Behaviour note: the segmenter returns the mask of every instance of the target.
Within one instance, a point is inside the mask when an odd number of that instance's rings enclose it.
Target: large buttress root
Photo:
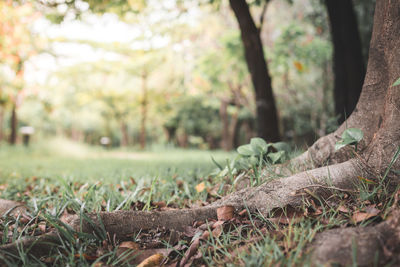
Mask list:
[[[382,266],[389,263],[397,266],[400,262],[400,211],[394,211],[390,219],[375,226],[362,227],[342,228],[334,229],[326,231],[317,235],[315,240],[310,247],[312,255],[312,262],[316,265],[320,264],[328,265],[339,264],[342,266],[351,266],[356,262],[358,266]]]
[[[393,81],[399,77],[398,68],[400,59],[392,51],[398,51],[400,43],[398,38],[393,38],[397,33],[400,24],[397,12],[398,7],[396,3],[392,3],[386,6],[394,5],[388,10],[385,6],[385,1],[378,1],[375,9],[374,26],[370,45],[367,71],[359,101],[355,109],[351,115],[335,132],[320,138],[305,152],[295,159],[291,160],[291,164],[294,168],[302,171],[326,165],[334,164],[346,161],[353,157],[353,154],[348,151],[344,150],[335,151],[334,146],[346,128],[360,128],[364,133],[364,137],[362,142],[359,146],[360,152],[370,144],[375,134],[381,126],[383,121],[385,103],[388,89]]]

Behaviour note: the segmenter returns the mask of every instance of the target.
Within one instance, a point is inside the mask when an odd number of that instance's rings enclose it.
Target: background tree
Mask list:
[[[352,0],[334,1],[336,0],[325,0],[329,17],[332,38],[334,50],[334,92],[335,108],[336,114],[340,114],[339,121],[341,123],[352,113],[357,103],[363,84],[365,74],[365,70],[362,52],[363,52],[358,26],[357,19],[354,9]]]
[[[8,87],[14,88],[9,92],[13,91],[8,98],[11,102],[11,110],[10,127],[9,144],[15,144],[17,140],[17,129],[18,125],[17,110],[22,101],[25,87],[24,82],[24,72],[25,62],[36,52],[36,46],[32,42],[30,27],[35,19],[38,17],[38,13],[35,13],[31,4],[29,3],[17,4],[10,0],[0,2],[0,10],[2,15],[0,19],[0,63],[4,64],[13,71],[13,77],[9,77]]]
[[[267,64],[265,59],[263,47],[260,35],[260,30],[256,25],[250,11],[248,3],[244,0],[230,0],[229,3],[237,19],[241,33],[241,36],[244,48],[246,61],[251,77],[255,91],[257,118],[257,130],[258,136],[272,142],[280,140],[277,112],[273,93],[271,78],[268,71]]]

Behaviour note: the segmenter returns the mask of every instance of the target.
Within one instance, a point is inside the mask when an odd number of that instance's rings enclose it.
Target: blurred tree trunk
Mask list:
[[[219,113],[222,124],[221,145],[222,149],[227,150],[225,151],[229,150],[229,146],[228,142],[229,136],[229,121],[227,109],[228,105],[228,100],[224,98],[220,99],[220,108]]]
[[[13,104],[12,109],[10,121],[10,128],[11,132],[9,138],[9,142],[11,145],[15,145],[17,140],[17,124],[18,124],[16,108],[16,104]]]
[[[121,146],[124,147],[128,146],[129,144],[129,137],[127,124],[125,122],[121,122],[121,126],[120,124],[121,130]]]
[[[3,139],[4,134],[3,130],[4,116],[4,107],[1,107],[0,105],[0,143]]]
[[[263,138],[268,141],[272,142],[280,140],[277,114],[275,102],[272,89],[271,79],[269,75],[266,61],[264,55],[262,43],[259,32],[259,30],[256,26],[252,17],[246,0],[230,0],[230,5],[237,19],[241,33],[241,37],[244,47],[246,61],[255,91],[257,111],[257,128],[258,136]]]
[[[229,100],[225,98],[221,99],[220,112],[220,118],[222,122],[222,135],[221,146],[225,151],[229,151],[233,149],[234,145],[234,141],[236,126],[238,122],[238,112],[236,112],[230,117],[228,113]]]
[[[146,132],[147,112],[147,72],[143,70],[142,77],[142,92],[141,111],[141,121],[140,140],[140,146],[143,150],[146,146]]]
[[[352,0],[326,0],[326,4],[329,18],[332,38],[334,49],[334,90],[335,110],[336,114],[340,114],[339,123],[342,123],[353,111],[358,101],[362,88],[365,75],[365,67],[363,62],[362,47]]]

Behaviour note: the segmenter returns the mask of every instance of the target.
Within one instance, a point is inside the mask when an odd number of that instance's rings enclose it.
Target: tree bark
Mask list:
[[[126,123],[125,122],[121,122],[121,126],[120,124],[121,130],[121,146],[124,147],[128,146],[129,144],[129,140],[128,127]]]
[[[331,33],[334,49],[334,90],[335,108],[336,114],[340,115],[338,123],[342,123],[353,111],[358,101],[362,88],[365,75],[365,67],[363,62],[362,47],[357,21],[353,5],[352,0],[326,0],[326,4],[330,23]]]
[[[17,140],[17,124],[18,124],[16,108],[16,104],[13,104],[12,109],[10,121],[10,130],[11,130],[9,138],[9,142],[11,145],[15,145]]]
[[[244,47],[246,61],[251,77],[255,92],[257,111],[257,128],[258,136],[270,142],[278,141],[280,138],[277,113],[272,87],[271,79],[268,70],[265,58],[261,39],[257,28],[252,17],[246,0],[230,0],[230,5],[237,19],[241,33],[241,37]]]
[[[141,121],[140,140],[140,146],[143,150],[146,146],[146,132],[147,112],[147,103],[148,105],[147,98],[147,73],[143,70],[142,77],[142,92],[141,111]]]
[[[0,143],[3,139],[4,133],[3,131],[4,127],[3,129],[4,117],[4,107],[1,107],[0,105]]]
[[[388,14],[382,14],[383,10],[376,10],[379,8],[384,8],[385,3],[382,0],[377,2],[375,10],[373,32],[370,45],[367,71],[360,97],[356,107],[350,116],[335,132],[323,137],[318,140],[304,153],[295,159],[291,161],[292,165],[297,166],[302,170],[318,167],[328,164],[340,163],[349,159],[349,153],[346,153],[346,149],[335,151],[334,147],[345,129],[350,128],[360,128],[364,133],[364,137],[358,149],[362,150],[370,144],[375,134],[381,126],[384,119],[385,98],[387,93],[388,87],[393,83],[396,76],[399,77],[396,69],[399,64],[392,55],[399,55],[397,39],[392,37],[399,35],[394,27],[397,23],[396,18],[391,18],[394,25],[390,25],[383,22],[383,18]],[[390,54],[387,53],[391,50]],[[387,5],[393,5],[392,3]]]

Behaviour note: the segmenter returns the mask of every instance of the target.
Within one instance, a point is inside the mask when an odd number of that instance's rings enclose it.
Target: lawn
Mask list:
[[[199,177],[207,175],[218,166],[213,163],[212,158],[221,164],[234,157],[234,153],[230,153],[219,151],[212,151],[159,148],[147,151],[141,151],[114,149],[107,150],[100,147],[95,148],[61,139],[55,139],[44,143],[34,144],[28,148],[21,146],[14,147],[0,146],[0,182],[6,182],[11,179],[32,177],[32,176],[55,179],[59,178],[83,182],[94,182],[101,181],[107,183],[115,183],[132,178],[139,179],[145,179],[162,178],[166,176],[181,176],[183,180],[187,177]]]
[[[0,147],[0,199],[22,201],[27,208],[23,217],[3,211],[0,220],[0,243],[6,245],[26,237],[39,236],[57,230],[62,240],[49,255],[38,258],[31,257],[27,251],[19,250],[17,256],[9,256],[4,262],[11,266],[132,266],[140,263],[151,255],[163,254],[168,263],[186,262],[193,265],[226,266],[303,266],[311,264],[307,250],[317,234],[323,230],[345,226],[373,224],[386,217],[397,196],[386,194],[383,186],[379,185],[371,190],[369,184],[361,183],[355,194],[332,190],[331,202],[315,197],[311,191],[307,191],[302,208],[295,210],[288,208],[271,212],[267,218],[257,213],[251,213],[246,210],[238,211],[229,219],[224,221],[195,222],[191,228],[170,244],[164,237],[173,235],[164,229],[152,229],[137,233],[128,241],[122,242],[108,235],[105,229],[98,229],[93,234],[70,230],[64,223],[66,217],[78,215],[85,220],[89,220],[85,214],[103,211],[131,210],[148,211],[200,207],[236,190],[234,181],[239,173],[227,172],[223,175],[213,175],[216,166],[211,157],[222,166],[226,165],[227,159],[234,159],[237,154],[218,151],[183,150],[159,148],[141,152],[132,150],[106,150],[100,147],[90,147],[58,139],[34,145],[28,148],[20,146],[12,148],[4,145]],[[258,167],[247,172],[249,176],[256,175]],[[268,162],[263,162],[262,168],[272,167]],[[259,183],[266,182],[257,180],[254,176],[253,181]],[[333,199],[341,205],[332,205]]]

